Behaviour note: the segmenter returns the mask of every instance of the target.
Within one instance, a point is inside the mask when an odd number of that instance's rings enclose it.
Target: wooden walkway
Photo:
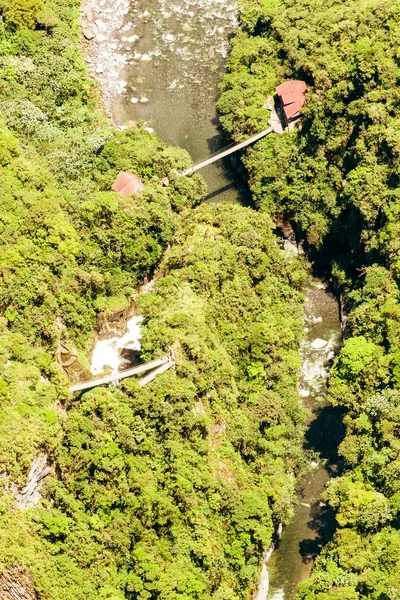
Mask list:
[[[219,160],[239,150],[244,148],[257,141],[261,139],[274,131],[273,127],[269,127],[269,128],[253,136],[248,139],[222,151],[216,155],[209,158],[197,164],[181,173],[181,175],[188,175],[197,171],[202,168]]]
[[[98,386],[117,382],[125,378],[151,371],[149,374],[139,381],[139,385],[142,387],[154,379],[159,374],[173,367],[175,364],[174,358],[172,354],[168,354],[168,355],[145,364],[142,364],[120,372],[116,374],[85,382],[78,383],[71,386],[69,391],[72,393],[84,391]]]

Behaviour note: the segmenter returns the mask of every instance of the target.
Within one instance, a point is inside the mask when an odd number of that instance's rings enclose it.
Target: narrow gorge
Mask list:
[[[138,1],[111,6],[106,0],[83,4],[81,19],[85,30],[92,32],[88,53],[92,68],[99,79],[105,103],[117,127],[126,127],[136,121],[143,122],[147,130],[169,143],[187,149],[194,163],[223,147],[223,137],[217,115],[216,104],[229,50],[229,40],[239,25],[236,15],[239,8],[232,2],[205,2],[198,0],[170,3],[159,0],[152,3]],[[267,551],[268,561],[266,573],[262,572],[255,600],[290,600],[294,598],[298,584],[309,576],[315,558],[324,544],[332,537],[334,529],[333,515],[322,500],[327,481],[337,472],[337,447],[343,436],[340,411],[333,410],[326,398],[329,369],[339,348],[341,335],[338,303],[322,282],[311,276],[305,286],[305,338],[300,347],[301,364],[299,386],[303,406],[310,411],[303,449],[306,456],[314,456],[296,486],[298,495],[293,518],[281,535],[281,525],[276,536],[277,549],[272,553]],[[239,202],[245,205],[253,202],[246,184],[243,167],[237,172],[241,157],[234,156],[229,160],[214,164],[201,171],[207,185],[207,198],[217,202]],[[298,246],[287,238],[282,247],[283,251],[298,255]],[[270,112],[264,105],[265,115],[268,120]],[[116,28],[116,18],[119,14],[119,24]]]
[[[400,7],[398,0],[221,0],[73,0],[0,0],[0,597],[29,600],[398,600],[400,592],[400,255],[399,236],[400,142],[399,65]],[[193,172],[211,153],[238,143],[242,152]]]

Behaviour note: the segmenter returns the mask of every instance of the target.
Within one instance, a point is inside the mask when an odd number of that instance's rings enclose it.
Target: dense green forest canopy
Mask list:
[[[197,206],[205,195],[201,177],[181,178],[170,174],[171,186],[163,188],[160,181],[174,168],[183,169],[190,163],[186,152],[168,147],[139,125],[121,132],[111,127],[102,114],[96,87],[86,76],[77,21],[79,3],[62,0],[2,0],[0,5],[0,409],[0,568],[28,574],[41,600],[240,600],[255,587],[261,557],[278,523],[290,520],[296,475],[305,460],[299,448],[304,419],[297,395],[298,344],[302,334],[302,285],[306,274],[300,262],[281,253],[269,216],[238,206]],[[86,369],[98,317],[126,308],[139,283],[156,274],[155,291],[137,297],[135,310],[145,318],[142,359],[150,359],[174,347],[177,371],[163,374],[149,387],[141,390],[135,380],[128,380],[117,390],[101,388],[69,399],[67,377],[54,356],[59,342],[77,347],[81,368]],[[38,451],[46,453],[53,468],[42,489],[43,498],[37,507],[22,511],[14,507],[14,486],[22,486]],[[109,189],[121,168],[138,174],[146,185],[137,197],[122,199]]]
[[[235,138],[263,128],[268,118],[263,107],[264,98],[283,80],[297,78],[308,82],[308,100],[300,130],[280,136],[270,136],[257,144],[244,160],[256,203],[260,210],[292,221],[321,265],[330,270],[338,287],[344,294],[347,312],[346,333],[350,336],[332,370],[330,393],[332,402],[346,407],[346,437],[339,449],[345,461],[345,473],[328,487],[327,498],[336,511],[337,533],[318,560],[312,578],[300,586],[299,599],[304,600],[357,600],[361,599],[392,600],[400,597],[400,524],[399,401],[400,375],[399,204],[400,66],[399,61],[400,3],[392,0],[328,0],[241,0],[243,26],[234,43],[219,105],[225,130]]]

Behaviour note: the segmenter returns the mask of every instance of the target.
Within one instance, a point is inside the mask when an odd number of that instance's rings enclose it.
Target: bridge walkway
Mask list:
[[[159,374],[173,367],[175,363],[173,355],[171,353],[159,359],[127,369],[118,373],[101,378],[75,384],[70,387],[70,392],[73,393],[84,391],[98,386],[117,382],[125,378],[151,371],[146,377],[139,381],[139,385],[142,387],[154,379]]]
[[[219,160],[239,150],[244,148],[257,141],[261,139],[274,131],[274,127],[269,127],[269,128],[251,137],[246,140],[228,148],[213,156],[197,164],[182,172],[181,175],[188,175],[197,171],[202,168]]]

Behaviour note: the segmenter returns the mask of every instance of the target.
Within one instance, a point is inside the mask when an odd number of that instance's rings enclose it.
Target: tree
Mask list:
[[[43,0],[3,0],[0,4],[0,9],[4,16],[7,23],[16,27],[32,29],[34,28],[38,15],[44,11],[45,7]]]

